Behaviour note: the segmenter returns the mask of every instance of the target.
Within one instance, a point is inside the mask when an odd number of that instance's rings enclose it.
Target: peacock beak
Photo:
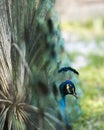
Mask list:
[[[75,93],[72,95],[77,99],[78,99],[78,95]]]

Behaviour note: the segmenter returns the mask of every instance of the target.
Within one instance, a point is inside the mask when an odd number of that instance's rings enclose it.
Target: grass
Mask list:
[[[83,68],[81,68],[78,70],[80,73],[79,79],[80,83],[80,88],[81,88],[83,92],[83,95],[84,96],[80,97],[80,101],[81,107],[83,112],[81,117],[74,123],[74,130],[104,130],[104,56],[102,55],[99,56],[94,54],[88,54],[87,57],[89,60],[89,64]],[[104,18],[100,18],[93,20],[89,20],[83,23],[79,22],[65,23],[61,25],[63,31],[68,31],[73,34],[76,34],[80,39],[80,40],[84,41],[88,40],[87,41],[95,40],[99,47],[99,45],[98,43],[103,40],[104,40]],[[69,58],[70,58],[73,63],[75,59],[79,54],[76,52],[69,54]]]
[[[103,124],[104,118],[104,83],[104,66],[103,68],[104,62],[104,58],[103,61],[101,56],[99,59],[95,56],[91,56],[93,57],[89,57],[92,59],[89,65],[82,69],[82,68],[78,71],[80,71],[80,75],[79,79],[80,83],[80,86],[82,90],[84,95],[83,96],[81,99],[81,106],[83,113],[81,117],[79,119],[74,125],[74,130],[103,130],[104,128],[104,122]]]
[[[104,40],[104,18],[98,18],[94,19],[89,19],[86,21],[81,22],[79,21],[67,22],[66,24],[66,22],[61,24],[62,31],[63,30],[70,31],[71,33],[75,33],[79,36],[81,40],[93,40],[93,37],[99,44],[99,41]]]

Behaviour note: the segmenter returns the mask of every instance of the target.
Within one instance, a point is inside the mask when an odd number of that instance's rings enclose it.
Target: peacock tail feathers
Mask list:
[[[55,102],[55,98],[58,93],[58,88],[60,81],[66,79],[67,75],[63,78],[63,76],[59,75],[57,72],[59,68],[65,65],[69,65],[70,61],[66,60],[67,56],[63,61],[61,57],[65,57],[63,43],[64,42],[61,35],[59,24],[56,14],[53,9],[54,5],[54,0],[1,0],[0,3],[0,130],[30,130],[28,129],[35,130],[56,130],[60,128],[60,130],[67,129],[66,125],[63,121],[60,113],[60,109],[57,103]],[[72,103],[70,101],[70,109]],[[67,125],[68,128],[71,127]]]

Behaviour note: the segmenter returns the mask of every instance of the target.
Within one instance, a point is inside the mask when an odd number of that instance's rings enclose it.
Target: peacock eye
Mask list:
[[[69,87],[71,88],[72,86],[70,83]]]
[[[67,83],[66,88],[68,93],[70,93],[70,85],[68,84]]]

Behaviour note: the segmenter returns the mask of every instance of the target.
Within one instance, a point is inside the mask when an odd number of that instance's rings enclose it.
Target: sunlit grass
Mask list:
[[[74,130],[104,130],[104,56],[102,55],[93,54],[94,50],[92,50],[92,54],[89,54],[85,57],[88,59],[88,63],[85,67],[81,68],[78,70],[80,74],[79,79],[80,85],[81,91],[82,89],[83,94],[80,98],[80,100],[82,111],[83,112],[81,117],[74,123]],[[70,34],[78,36],[79,39],[77,40],[84,41],[85,43],[86,39],[88,41],[94,40],[96,45],[96,43],[100,43],[103,39],[104,41],[104,18],[100,18],[93,20],[89,20],[85,22],[81,22],[75,21],[76,22],[63,23],[61,26],[62,30],[69,32],[70,32]],[[70,53],[69,54],[69,58],[70,58],[73,63],[79,54],[80,56],[80,53],[74,52]],[[98,45],[99,48],[99,44]],[[87,42],[86,43],[87,45]]]
[[[103,60],[102,59],[98,59],[100,60],[98,63],[97,60],[99,60],[95,57],[93,57],[92,60],[91,64],[82,69],[80,69],[80,76],[79,78],[80,82],[80,86],[83,91],[83,97],[81,99],[81,106],[83,113],[82,115],[76,123],[75,122],[74,129],[77,130],[103,130],[104,128],[104,122],[103,124],[104,118],[104,68],[102,64],[103,64]],[[100,62],[100,66],[99,67],[99,62]]]
[[[79,22],[81,21],[68,22],[62,23],[61,26],[62,30],[70,31],[70,32],[75,34],[75,33],[79,36],[81,40],[92,40],[94,37],[97,42],[98,42],[103,39],[104,39],[104,18],[97,18],[95,19],[88,19],[87,21]]]

